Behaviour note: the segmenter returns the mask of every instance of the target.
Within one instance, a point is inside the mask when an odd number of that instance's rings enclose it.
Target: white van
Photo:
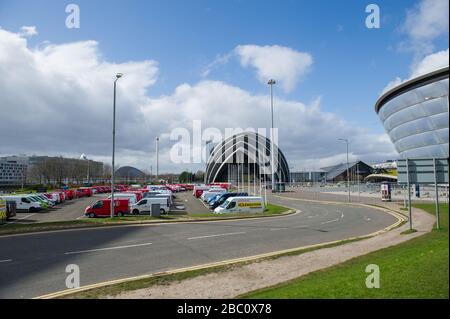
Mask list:
[[[135,205],[137,201],[137,197],[136,194],[130,193],[114,193],[114,198],[117,199],[129,199],[130,206]],[[110,195],[106,198],[111,199],[112,196]]]
[[[34,201],[29,198],[30,197],[26,195],[20,196],[21,195],[17,195],[13,196],[4,196],[0,197],[2,199],[8,201],[14,201],[16,204],[16,210],[20,211],[35,212],[39,211],[43,208],[42,207],[38,201]]]
[[[214,212],[218,214],[229,213],[264,213],[264,201],[262,197],[232,197],[227,199],[224,203],[215,209]]]
[[[142,199],[137,203],[131,206],[131,213],[134,215],[150,213],[152,204],[159,204],[160,208],[161,214],[164,214],[170,210],[170,207],[169,207],[167,198],[161,197],[147,197],[149,198],[144,198]]]
[[[201,198],[204,202],[206,202],[212,197],[218,194],[226,193],[227,191],[226,189],[222,188],[212,188],[202,193]]]

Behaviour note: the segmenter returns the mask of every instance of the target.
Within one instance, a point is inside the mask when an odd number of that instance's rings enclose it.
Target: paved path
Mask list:
[[[248,220],[146,225],[77,230],[0,237],[0,298],[28,298],[65,289],[66,267],[69,263],[79,265],[81,273],[81,285],[91,284],[116,279],[243,257],[368,234],[382,229],[398,221],[392,216],[377,209],[336,204],[329,204],[295,201],[286,199],[272,198],[273,203],[284,204],[302,211],[289,216]]]

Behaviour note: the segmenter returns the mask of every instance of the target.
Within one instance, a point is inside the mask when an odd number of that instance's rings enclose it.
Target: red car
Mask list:
[[[65,196],[67,200],[73,200],[75,197],[75,191],[73,190],[64,190]]]
[[[84,191],[80,189],[76,189],[75,192],[75,198],[81,198],[86,196],[85,192]]]
[[[92,188],[86,187],[82,187],[77,190],[79,190],[83,192],[85,197],[91,197],[93,194]]]
[[[110,217],[111,211],[111,199],[103,199],[94,203],[93,205],[86,207],[85,212],[85,216],[90,218],[101,217]],[[114,216],[122,216],[126,215],[130,213],[129,199],[114,199]]]

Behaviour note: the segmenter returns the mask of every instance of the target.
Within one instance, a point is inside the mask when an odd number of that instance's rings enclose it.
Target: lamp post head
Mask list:
[[[272,79],[271,78],[268,82],[269,85],[273,85],[276,84],[276,81]]]
[[[116,75],[116,79],[118,79],[122,77],[123,77],[123,73],[117,73]]]

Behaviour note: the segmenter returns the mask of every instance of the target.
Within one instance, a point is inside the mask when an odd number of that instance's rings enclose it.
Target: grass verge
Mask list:
[[[212,217],[216,218],[220,218],[247,217],[260,217],[283,214],[289,211],[290,211],[290,209],[285,207],[272,204],[268,203],[266,206],[264,213],[232,213],[220,214],[210,213],[194,214],[190,214],[191,217],[198,218]]]
[[[398,245],[355,258],[339,265],[311,273],[291,281],[240,296],[242,298],[326,298],[449,298],[449,255],[448,204],[440,205],[441,213],[441,230],[435,229],[430,233]],[[366,289],[365,281],[368,274],[365,270],[368,264],[375,264],[380,267],[381,289]],[[413,206],[434,214],[434,204],[417,204]]]

